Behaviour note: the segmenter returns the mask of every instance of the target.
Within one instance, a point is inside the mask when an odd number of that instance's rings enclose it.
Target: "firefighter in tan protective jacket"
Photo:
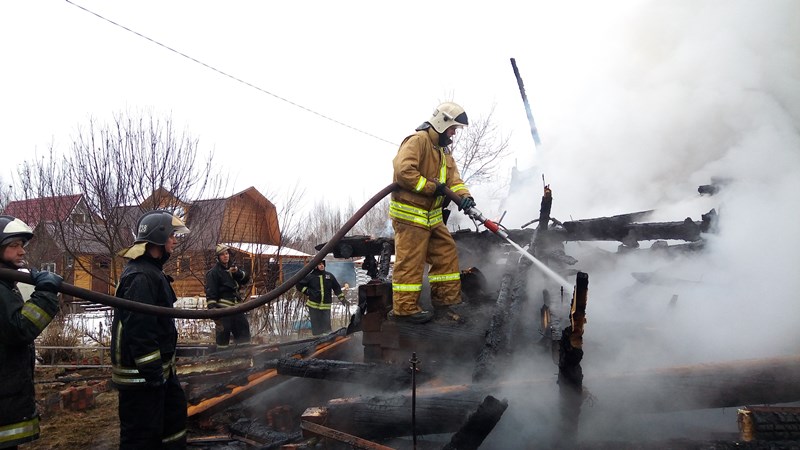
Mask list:
[[[455,243],[443,220],[443,205],[445,198],[442,189],[445,185],[462,198],[458,209],[465,209],[475,206],[475,202],[464,184],[448,147],[458,128],[468,125],[467,115],[462,107],[452,102],[447,102],[438,106],[429,120],[417,128],[415,133],[404,139],[393,162],[394,180],[400,187],[392,193],[389,213],[394,228],[396,260],[393,271],[393,309],[390,314],[394,319],[424,324],[435,316],[431,311],[425,311],[419,306],[425,263],[430,264],[428,278],[431,288],[431,302],[436,311],[445,311],[454,305],[461,303],[461,292],[460,273]]]

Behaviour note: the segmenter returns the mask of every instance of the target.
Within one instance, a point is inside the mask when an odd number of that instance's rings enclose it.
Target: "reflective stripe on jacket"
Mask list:
[[[437,145],[439,135],[432,127],[406,137],[393,161],[394,173],[393,180],[401,187],[392,193],[390,205],[390,217],[420,227],[429,228],[443,221],[441,211],[444,197],[434,195],[438,181],[443,183],[461,197],[470,196],[469,190],[465,186],[452,156],[448,150]]]
[[[173,318],[134,312],[116,307],[112,325],[111,348],[112,378],[120,388],[128,387],[143,386],[148,382],[159,384],[168,376],[175,357],[177,342],[177,331]],[[147,304],[171,308],[177,299],[171,285],[171,280],[162,270],[163,261],[158,261],[146,254],[128,262],[124,269],[115,296]]]
[[[36,409],[34,379],[35,353],[34,341],[55,316],[59,310],[58,298],[56,294],[39,290],[34,290],[29,300],[25,301],[14,282],[0,279],[0,381],[0,449],[36,439],[39,435],[39,423]]]
[[[212,309],[218,307],[230,307],[241,301],[241,297],[239,291],[240,286],[246,284],[249,280],[249,276],[245,271],[240,268],[234,273],[229,272],[228,268],[218,261],[206,274],[205,279],[206,283],[205,288],[207,308]]]
[[[337,297],[342,295],[342,291],[340,286],[334,275],[326,271],[320,271],[315,269],[301,280],[296,286],[298,290],[307,296],[306,306],[317,309],[330,311],[333,297],[330,292],[335,293]]]

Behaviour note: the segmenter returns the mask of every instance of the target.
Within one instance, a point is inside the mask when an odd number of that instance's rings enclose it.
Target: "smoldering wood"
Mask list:
[[[746,406],[738,410],[737,421],[742,441],[749,442],[756,440],[763,441],[787,441],[800,439],[800,407],[756,406]]]
[[[508,401],[504,399],[501,401],[491,396],[486,396],[475,412],[469,416],[464,424],[451,438],[448,444],[441,449],[446,450],[477,450],[491,431],[492,431],[501,418],[508,406]]]
[[[241,419],[230,425],[229,430],[232,438],[252,446],[256,446],[261,449],[276,449],[287,443],[295,441],[301,438],[301,432],[286,433],[275,431],[255,420],[245,419]]]
[[[243,371],[225,381],[209,385],[199,384],[189,384],[186,391],[190,394],[187,399],[188,405],[187,412],[188,416],[206,417],[242,401],[267,389],[272,388],[283,382],[289,378],[279,376],[275,368],[276,360],[265,360],[256,365],[251,369]],[[349,337],[343,336],[345,330],[341,329],[321,338],[308,342],[304,342],[295,350],[291,354],[299,358],[324,354],[334,357],[341,356],[337,353],[340,345],[348,341]]]
[[[279,374],[296,377],[311,378],[367,385],[385,390],[394,390],[411,387],[411,372],[408,366],[378,363],[360,363],[335,360],[282,358],[277,361],[276,367]],[[431,378],[429,373],[416,373],[417,381],[425,381]]]
[[[312,422],[302,420],[301,425],[305,437],[313,436],[317,436],[336,441],[345,444],[350,448],[366,450],[393,450],[392,448],[355,436]]]
[[[483,347],[477,357],[474,371],[472,376],[473,382],[479,382],[489,378],[494,378],[495,360],[497,354],[507,347],[506,334],[503,330],[509,320],[509,309],[511,302],[511,286],[513,279],[510,273],[503,274],[503,276],[494,313],[485,334],[485,338]]]
[[[507,271],[503,276],[492,317],[485,332],[484,344],[476,359],[476,364],[472,376],[473,382],[483,382],[499,377],[502,366],[497,362],[511,353],[511,347],[514,340],[514,335],[518,330],[517,326],[522,319],[521,308],[526,298],[525,293],[528,277],[524,276],[529,266],[525,264],[507,264]]]
[[[595,399],[594,407],[586,410],[621,410],[635,412],[661,412],[713,408],[734,407],[749,404],[770,404],[800,401],[800,356],[745,360],[677,367],[616,376],[595,377],[584,380],[584,384]],[[615,400],[625,398],[624,406]]]
[[[593,406],[582,409],[582,414],[636,414],[713,408],[734,407],[746,404],[770,404],[800,401],[800,356],[795,356],[677,367],[619,375],[596,376],[583,379],[583,383],[594,399]],[[418,435],[455,432],[466,419],[464,411],[474,411],[485,396],[501,392],[509,398],[530,398],[531,392],[541,392],[553,389],[554,379],[536,379],[508,381],[489,385],[480,384],[449,386],[419,389],[416,398],[416,426]],[[329,426],[342,431],[369,439],[376,439],[407,436],[411,429],[410,411],[411,405],[411,394],[391,395],[332,399],[326,405],[329,412]]]
[[[569,444],[573,442],[577,434],[583,396],[583,374],[581,364],[584,354],[582,346],[582,341],[584,330],[587,300],[588,282],[588,274],[579,271],[576,278],[576,287],[571,306],[570,321],[570,326],[563,330],[559,346],[558,381],[561,417],[559,435],[563,443]]]

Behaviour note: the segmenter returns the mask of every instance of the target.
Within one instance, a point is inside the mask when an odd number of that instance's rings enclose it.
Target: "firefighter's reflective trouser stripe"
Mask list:
[[[186,448],[186,419],[187,405],[184,393],[176,376],[172,375],[163,386],[119,390],[120,450],[147,449],[158,449],[169,450]]]
[[[37,416],[27,420],[7,425],[0,426],[0,448],[12,447],[27,442],[32,441],[39,438],[40,431],[39,424],[39,417]]]
[[[395,245],[396,261],[394,266],[392,283],[394,311],[395,315],[409,315],[422,311],[418,303],[422,287],[424,269],[426,261],[430,264],[428,277],[431,289],[431,301],[434,306],[443,306],[461,303],[461,291],[460,274],[455,243],[448,229],[441,223],[428,229],[408,224],[398,220],[392,220],[395,234]]]

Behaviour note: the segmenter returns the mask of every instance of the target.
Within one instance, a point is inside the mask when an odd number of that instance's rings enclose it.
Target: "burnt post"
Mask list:
[[[583,400],[583,375],[580,363],[583,357],[582,340],[584,330],[588,288],[588,274],[578,271],[575,291],[572,300],[570,315],[570,326],[564,329],[560,342],[558,383],[559,387],[561,420],[559,434],[563,444],[568,445],[574,441],[577,435],[581,404]]]

